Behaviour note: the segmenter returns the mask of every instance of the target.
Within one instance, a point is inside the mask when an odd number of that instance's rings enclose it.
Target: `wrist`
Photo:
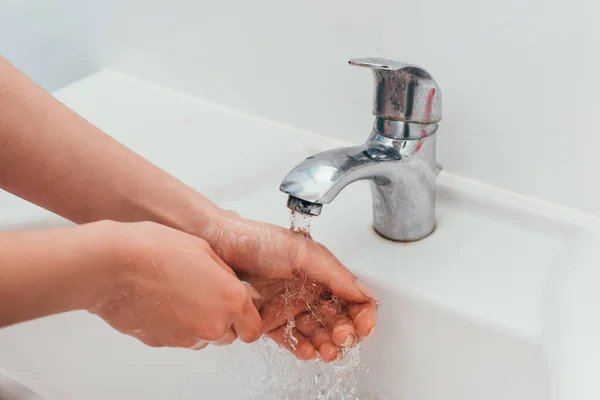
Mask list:
[[[70,228],[0,233],[0,241],[4,246],[0,256],[2,275],[0,282],[0,327],[23,321],[59,313],[77,310],[89,310],[109,292],[114,285],[118,273],[114,260],[117,247],[110,233],[114,231],[113,222],[100,222]]]
[[[171,188],[167,181],[159,193],[150,194],[143,192],[134,194],[131,200],[134,203],[130,206],[139,213],[126,221],[151,221],[200,237],[205,227],[219,212],[219,207],[190,187],[175,180]]]
[[[122,238],[123,226],[128,224],[111,221],[98,221],[76,227],[80,229],[76,254],[80,272],[74,280],[74,298],[77,302],[77,309],[91,310],[112,293],[121,280],[124,269],[126,255]]]
[[[220,258],[236,271],[240,260],[247,257],[246,250],[255,248],[255,242],[251,240],[257,235],[261,234],[259,229],[251,225],[249,221],[233,211],[222,209],[218,209],[205,224],[201,230],[196,235],[206,241]]]

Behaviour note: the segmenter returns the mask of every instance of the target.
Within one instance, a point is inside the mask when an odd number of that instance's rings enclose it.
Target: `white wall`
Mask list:
[[[363,141],[370,128],[371,81],[368,73],[349,67],[346,63],[351,56],[364,56],[383,53],[384,35],[383,27],[384,11],[378,1],[310,0],[298,2],[269,0],[204,2],[200,5],[186,0],[175,0],[167,10],[156,1],[145,2],[146,18],[137,13],[137,18],[146,20],[143,29],[131,28],[112,59],[116,69],[133,74],[237,108],[329,135]],[[161,15],[159,24],[155,15]]]
[[[363,141],[370,127],[371,73],[345,65],[348,57],[379,56],[421,64],[432,73],[443,90],[444,114],[439,134],[439,158],[447,170],[513,190],[600,215],[600,187],[595,182],[596,154],[600,139],[595,131],[594,117],[600,107],[596,91],[599,86],[600,57],[598,53],[600,26],[594,26],[595,6],[585,0],[493,0],[349,1],[345,0],[288,2],[277,0],[198,2],[171,2],[168,10],[156,1],[148,10],[156,15],[148,20],[154,29],[133,30],[113,59],[115,68],[243,110],[248,111],[325,134],[358,142]],[[156,23],[161,8],[166,14]]]
[[[379,56],[421,64],[433,74],[443,91],[444,113],[439,135],[439,159],[447,170],[506,188],[600,215],[600,186],[595,183],[596,154],[600,139],[595,132],[595,116],[600,106],[596,92],[600,85],[600,25],[594,24],[599,7],[587,0],[430,0],[410,1],[308,0],[297,2],[274,0],[240,0],[218,1],[182,0],[131,0],[100,2],[70,0],[0,0],[0,51],[51,88],[75,76],[106,66],[236,108],[356,143],[364,140],[373,120],[370,114],[372,83],[369,71],[346,66],[350,57]],[[14,35],[22,30],[23,9],[27,11],[27,20],[36,22],[26,34]]]
[[[73,0],[0,0],[0,55],[4,56],[21,69],[47,90],[54,90],[78,78],[86,75],[100,68],[109,46],[108,37],[103,32],[112,26],[112,17],[116,0],[107,0],[100,2]]]

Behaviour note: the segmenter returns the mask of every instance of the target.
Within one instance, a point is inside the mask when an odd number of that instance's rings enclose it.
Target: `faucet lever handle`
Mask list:
[[[374,70],[379,69],[395,71],[410,66],[410,64],[395,61],[381,58],[355,58],[348,61],[350,65],[369,68]]]
[[[375,80],[374,97],[372,111],[375,116],[386,119],[418,123],[436,123],[441,120],[442,106],[441,91],[432,76],[420,66],[381,58],[357,58],[349,60],[350,65],[372,69]]]

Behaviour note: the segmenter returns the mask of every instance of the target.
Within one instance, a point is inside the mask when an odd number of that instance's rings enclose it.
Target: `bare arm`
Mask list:
[[[331,318],[335,323],[327,329],[338,334],[330,338],[330,359],[335,358],[340,346],[356,343],[359,337],[369,335],[376,323],[376,305],[369,290],[325,248],[306,237],[295,235],[284,228],[246,219],[222,210],[194,190],[152,164],[107,135],[56,100],[4,59],[0,58],[0,187],[78,223],[84,223],[106,219],[118,221],[151,221],[193,234],[206,241],[219,258],[240,277],[265,290],[264,299],[277,295],[277,291],[270,293],[268,284],[272,279],[291,280],[302,274],[321,284],[312,301],[319,303],[323,292],[330,291],[350,305],[339,311],[345,318]],[[279,319],[281,305],[266,300],[259,308],[263,320],[277,342],[282,343],[281,327],[286,321]],[[293,313],[301,320],[308,310],[304,304]],[[310,357],[313,351],[323,346],[314,342],[303,357]],[[302,335],[308,336],[319,323],[312,321]]]
[[[0,327],[48,315],[79,309],[88,309],[101,297],[101,293],[111,286],[115,276],[106,267],[109,263],[109,242],[100,234],[100,230],[89,225],[72,228],[49,230],[14,232],[0,232]]]
[[[0,57],[0,162],[0,187],[16,195],[78,223],[82,223],[106,219],[121,221],[154,221],[186,231],[194,231],[204,225],[207,215],[217,207],[197,192],[121,144],[72,111],[42,89],[6,60]]]
[[[201,349],[211,342],[228,344],[238,337],[250,343],[261,336],[261,320],[247,289],[203,240],[168,227],[150,222],[130,223],[101,221],[74,227],[48,230],[0,233],[0,327],[44,316],[75,310],[86,310],[95,313],[120,332],[136,337],[148,345]]]

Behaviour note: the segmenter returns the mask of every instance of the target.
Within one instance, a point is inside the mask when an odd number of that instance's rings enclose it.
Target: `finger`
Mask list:
[[[249,283],[244,281],[241,282],[245,285],[249,295],[253,300],[260,300],[262,297],[260,293]]]
[[[231,275],[237,278],[237,276],[233,270],[218,256],[210,246],[206,246],[208,247],[205,250],[206,254],[214,261],[225,271]]]
[[[291,338],[286,337],[286,331],[288,327],[284,325],[268,333],[268,336],[279,345],[287,349],[295,355],[299,360],[313,360],[316,356],[316,351],[313,345],[307,337],[303,335],[296,329],[292,329],[292,333]]]
[[[150,347],[158,348],[161,347],[165,347],[165,345],[158,341],[148,338],[136,338],[146,345]]]
[[[356,332],[355,325],[348,312],[348,310],[344,304],[340,304],[335,300],[321,300],[317,306],[320,314],[322,315],[326,326],[331,333],[332,340],[337,346],[344,347],[351,347],[356,341]]]
[[[307,299],[299,298],[286,299],[282,296],[272,296],[261,306],[261,314],[264,328],[264,332],[269,332],[286,324],[289,317],[293,317],[306,311],[307,307]]]
[[[238,337],[236,333],[233,329],[228,329],[230,330],[226,331],[222,338],[216,341],[211,341],[210,344],[212,344],[216,346],[224,346],[229,345],[234,342],[237,338]]]
[[[315,317],[308,313],[304,313],[296,317],[295,323],[298,331],[309,339],[322,358],[324,362],[336,361],[341,353],[341,349],[333,343],[330,333],[327,330]]]
[[[237,275],[211,248],[206,252],[211,258],[214,261],[225,271],[237,279],[240,279]],[[259,300],[261,297],[260,293],[248,282],[242,281],[251,297],[251,298]]]
[[[361,304],[349,304],[348,307],[350,314],[356,328],[357,333],[361,336],[365,337],[369,337],[372,333],[377,322],[377,303],[372,302]]]
[[[258,311],[254,305],[249,294],[248,293],[240,314],[235,319],[233,325],[233,330],[242,341],[246,343],[251,343],[259,339],[263,333],[262,321]]]
[[[264,304],[269,301],[269,299],[275,296],[279,296],[281,293],[274,293],[272,288],[274,285],[266,279],[261,279],[247,275],[241,274],[239,278],[243,284],[247,285],[248,292],[253,301],[254,305],[262,316],[261,312]]]
[[[245,297],[241,313],[235,316],[233,323],[233,333],[243,341],[247,343],[251,343],[257,340],[262,334],[262,321],[257,309],[254,305],[252,298],[260,295],[250,284],[241,282],[231,268],[210,248],[205,251],[221,268],[234,278],[236,282],[242,284],[244,288]],[[225,340],[232,338],[229,335]]]
[[[368,301],[372,295],[364,285],[345,267],[342,264],[326,247],[321,244],[305,238],[298,237],[297,241],[302,241],[306,247],[305,261],[302,270],[306,273],[309,278],[317,281],[329,287],[333,294],[344,300],[358,303],[362,303]]]

